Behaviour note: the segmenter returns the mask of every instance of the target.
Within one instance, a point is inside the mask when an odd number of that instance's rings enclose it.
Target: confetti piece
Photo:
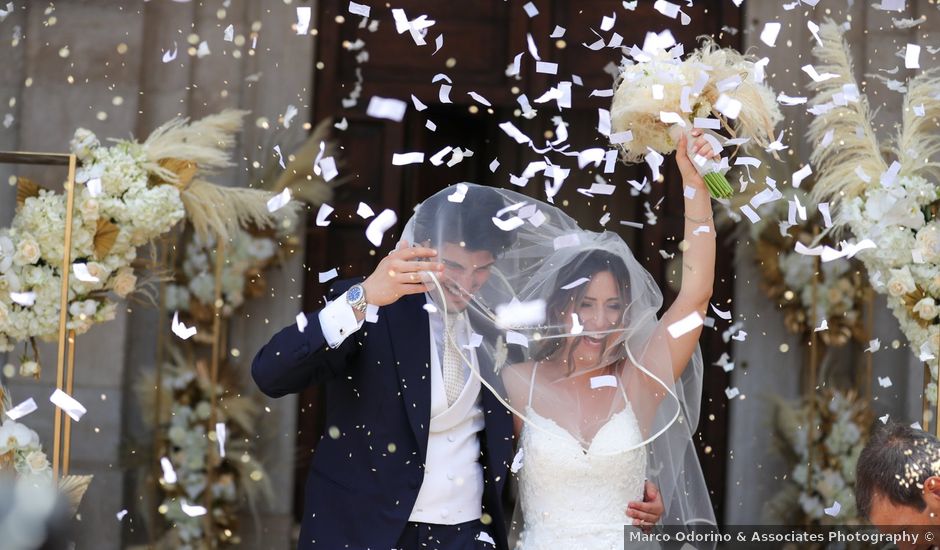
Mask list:
[[[740,113],[743,104],[738,100],[732,98],[725,94],[721,94],[715,104],[715,109],[727,117],[732,119],[736,119]]]
[[[590,279],[586,277],[582,277],[561,287],[562,290],[570,290],[590,281]]]
[[[904,0],[882,0],[880,4],[872,4],[873,8],[884,11],[903,11],[907,8],[905,7],[906,1]]]
[[[303,333],[308,324],[308,320],[306,316],[303,312],[299,312],[295,318],[296,324],[300,333]]]
[[[705,233],[710,233],[710,227],[706,225],[701,225],[703,226],[699,226],[694,230],[693,231],[693,235],[697,235]]]
[[[580,244],[580,239],[578,234],[575,233],[564,235],[554,238],[553,242],[554,248],[556,251],[562,248],[572,246],[576,246]]]
[[[270,198],[267,202],[267,208],[270,213],[273,213],[287,205],[291,199],[290,188],[285,188],[282,192]]]
[[[835,517],[840,513],[841,509],[841,504],[837,501],[835,501],[832,506],[824,509],[825,513],[830,516]]]
[[[550,36],[550,38],[556,39],[561,38],[566,34],[566,28],[556,25]]]
[[[819,35],[820,28],[817,24],[812,21],[807,21],[807,27],[810,32],[820,46],[824,45]]]
[[[536,64],[536,72],[543,74],[551,74],[553,75],[557,74],[558,67],[558,63],[538,61]]]
[[[338,272],[336,267],[330,270],[325,272],[319,272],[318,277],[319,283],[327,282],[337,277],[338,277]]]
[[[820,326],[814,328],[814,332],[819,332],[823,331],[828,330],[828,323],[826,319],[823,319]]]
[[[921,48],[919,45],[913,44],[907,44],[905,55],[905,68],[912,69],[920,68],[919,59]]]
[[[520,446],[513,459],[510,469],[511,473],[515,474],[521,469],[523,465],[524,455],[524,449]]]
[[[453,103],[450,99],[449,94],[453,86],[446,84],[442,84],[439,90],[439,94],[438,98],[440,103]]]
[[[227,435],[226,425],[222,422],[217,422],[215,427],[219,449],[219,454],[223,459],[226,455],[225,450],[225,443]]]
[[[168,63],[172,61],[177,58],[178,52],[178,46],[175,40],[174,42],[173,51],[168,50],[163,53],[162,60],[163,63]]]
[[[73,263],[73,272],[75,276],[79,281],[92,283],[101,282],[98,278],[90,274],[86,263]]]
[[[462,203],[465,198],[466,194],[468,190],[468,185],[465,183],[458,183],[454,192],[447,197],[449,202],[458,203]]]
[[[765,24],[760,36],[760,40],[770,47],[775,47],[775,43],[781,27],[781,23],[777,22],[769,22]]]
[[[880,377],[879,375],[878,379],[879,385],[884,388],[888,388],[892,386],[892,382],[890,378],[891,377]]]
[[[615,12],[610,16],[603,16],[602,21],[600,27],[603,32],[610,31],[613,27],[616,21],[616,14]]]
[[[472,333],[469,339],[468,344],[462,346],[467,349],[472,349],[476,348],[480,346],[482,342],[482,335],[476,333]]]
[[[420,112],[421,111],[427,109],[427,106],[416,97],[412,93],[411,98],[414,106],[416,110]]]
[[[698,312],[692,312],[689,315],[682,319],[669,325],[667,328],[673,338],[678,338],[687,333],[703,325],[703,320],[701,316]]]
[[[801,68],[805,72],[811,77],[814,82],[823,82],[832,78],[836,78],[840,75],[833,73],[825,73],[819,74],[816,70],[812,65],[807,64]]]
[[[367,219],[375,215],[374,211],[366,203],[360,202],[357,209],[357,213],[362,219]]]
[[[790,106],[804,104],[809,100],[805,97],[791,97],[781,92],[777,97],[777,101],[785,105]]]
[[[597,389],[603,387],[607,387],[618,388],[618,380],[616,376],[610,375],[602,375],[598,376],[591,377],[590,381],[591,389]]]
[[[528,346],[528,340],[526,336],[518,332],[512,331],[506,331],[506,342],[509,344],[514,344],[523,346],[527,348]]]
[[[198,45],[196,54],[197,58],[201,59],[211,54],[207,41],[204,40]]]
[[[792,184],[794,188],[799,188],[803,180],[809,176],[813,173],[811,166],[807,164],[792,174]]]
[[[513,123],[508,121],[503,123],[499,124],[499,127],[508,135],[512,138],[519,144],[524,144],[531,143],[531,139],[524,134],[519,130],[515,126]]]
[[[490,108],[492,105],[486,98],[474,91],[467,92],[473,99],[482,104]]]
[[[325,219],[335,210],[329,204],[323,203],[320,207],[317,214],[316,219],[316,225],[320,227],[324,227],[329,226],[330,223],[331,222]]]
[[[7,410],[6,414],[10,419],[15,421],[37,410],[38,407],[34,399],[31,397],[15,406]]]
[[[124,509],[115,514],[118,521],[122,521],[125,516],[127,515],[128,511]]]
[[[749,205],[745,204],[740,207],[741,212],[753,223],[757,224],[760,220],[760,217]]]
[[[827,229],[832,226],[831,214],[828,201],[817,205],[818,210],[822,215],[824,219],[824,225]]]
[[[725,392],[728,400],[732,400],[740,395],[740,392],[738,388],[734,387],[730,387],[725,389]]]
[[[523,7],[523,8],[527,15],[531,18],[537,16],[539,12],[536,6],[531,2],[527,2]]]
[[[350,1],[348,9],[351,14],[355,15],[359,15],[366,18],[370,17],[371,7],[367,5],[354,2]]]
[[[633,140],[633,136],[632,131],[628,131],[613,133],[609,136],[611,144],[620,144],[628,142]]]
[[[376,323],[378,320],[378,307],[373,304],[367,304],[365,315],[365,321],[371,323]]]
[[[283,116],[283,128],[290,128],[290,124],[293,119],[298,113],[298,109],[294,105],[290,104],[286,107],[285,113]]]
[[[224,29],[223,40],[228,42],[232,42],[234,38],[234,27],[231,23],[229,26]]]
[[[882,416],[878,418],[883,424],[887,424],[888,421],[890,417],[889,413]]]
[[[326,157],[321,160],[318,165],[321,171],[324,181],[328,182],[335,178],[338,174],[334,158],[332,157]]]
[[[680,6],[671,2],[664,0],[655,0],[653,8],[658,12],[667,17],[674,19],[678,16],[680,10]]]
[[[864,351],[873,353],[878,351],[881,346],[880,340],[876,338],[869,341],[869,347],[864,350]]]
[[[513,301],[505,304],[496,305],[496,325],[502,328],[535,326],[544,321],[545,317],[546,305],[545,301],[540,299],[536,300],[523,302],[513,299]]]
[[[26,292],[10,292],[9,294],[12,301],[17,304],[26,307],[32,307],[35,303],[36,297],[36,293],[32,291]]]
[[[187,515],[191,517],[199,517],[204,515],[207,513],[207,509],[205,507],[198,505],[191,505],[187,503],[185,499],[181,499],[181,508],[183,512]]]
[[[731,320],[732,316],[730,311],[723,311],[719,309],[713,304],[710,305],[712,309],[721,319],[726,320]]]
[[[166,483],[171,485],[176,483],[178,479],[172,464],[168,457],[162,457],[160,461],[161,466],[163,473],[163,479]]]
[[[521,226],[525,223],[522,219],[516,216],[510,218],[505,220],[497,217],[492,218],[493,223],[500,229],[504,231],[510,231],[515,229]]]
[[[297,19],[296,26],[296,34],[300,35],[304,35],[308,33],[312,12],[312,8],[308,6],[303,7],[297,7],[296,10]]]
[[[476,540],[486,543],[494,547],[497,546],[491,535],[484,531],[482,531],[476,536]]]
[[[393,210],[389,209],[385,209],[377,216],[370,223],[366,230],[366,238],[375,246],[380,246],[385,232],[397,222],[397,216]]]
[[[373,96],[370,100],[367,110],[367,115],[377,118],[392,120],[396,122],[401,122],[407,109],[407,103],[398,99]]]
[[[86,184],[89,194],[93,198],[101,195],[102,191],[102,182],[100,178],[91,178]]]
[[[56,389],[50,397],[49,400],[71,417],[74,421],[78,422],[87,412],[86,408],[78,401],[71,396],[60,389]]]
[[[197,333],[197,329],[195,326],[191,327],[186,327],[183,323],[178,320],[178,310],[174,315],[171,325],[171,330],[180,338],[184,340],[188,339]]]
[[[580,322],[577,314],[572,312],[572,326],[571,333],[575,335],[582,334],[584,327]]]
[[[411,152],[409,153],[394,153],[393,155],[392,164],[396,166],[401,166],[411,164],[419,164],[424,162],[424,153],[420,152]]]

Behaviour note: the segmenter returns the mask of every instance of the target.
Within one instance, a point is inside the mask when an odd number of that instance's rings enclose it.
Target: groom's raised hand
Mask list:
[[[644,498],[643,502],[630,502],[625,512],[627,516],[633,518],[633,525],[638,527],[646,533],[651,532],[653,527],[660,519],[665,511],[662,497],[656,485],[647,480],[644,486]]]
[[[396,249],[383,258],[373,272],[363,283],[367,303],[380,307],[393,303],[405,295],[422,293],[426,291],[427,287],[420,272],[431,272],[437,274],[443,273],[443,263],[427,261],[437,256],[437,250],[420,246],[410,246],[407,241],[401,241]]]

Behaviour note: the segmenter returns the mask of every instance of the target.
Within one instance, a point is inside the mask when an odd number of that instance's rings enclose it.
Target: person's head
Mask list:
[[[468,186],[462,202],[453,202],[447,198],[454,193],[454,188],[450,187],[430,197],[420,205],[416,214],[414,226],[414,242],[437,249],[438,253],[436,260],[444,264],[445,270],[441,281],[449,310],[461,311],[466,308],[471,297],[486,283],[496,259],[514,243],[514,232],[500,230],[492,220],[498,211],[506,206],[505,201],[494,189],[481,186]]]
[[[861,453],[856,466],[856,503],[860,514],[880,529],[890,532],[893,528],[915,526],[940,526],[940,440],[927,432],[898,423],[892,422],[875,431]]]
[[[630,299],[630,273],[623,260],[614,254],[601,249],[592,249],[578,254],[560,268],[557,280],[558,286],[548,299],[546,305],[547,325],[557,328],[556,333],[571,334],[575,325],[575,315],[584,332],[580,335],[566,338],[542,338],[534,354],[534,360],[542,360],[550,357],[566,362],[569,374],[580,367],[596,367],[605,357],[610,358],[607,352],[622,335],[616,329],[623,326],[624,318]],[[560,288],[585,277],[588,282],[566,289]]]

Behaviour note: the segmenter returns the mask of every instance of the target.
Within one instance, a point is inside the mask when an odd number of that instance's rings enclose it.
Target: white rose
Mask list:
[[[41,474],[46,472],[50,467],[49,462],[45,454],[42,451],[36,450],[29,453],[26,457],[26,462],[32,474]]]
[[[923,319],[929,321],[938,316],[938,308],[933,298],[926,297],[922,299],[915,304],[912,310]]]
[[[917,289],[913,278],[907,267],[890,270],[891,276],[887,285],[890,296],[898,297],[907,294]]]
[[[38,243],[30,236],[24,236],[17,245],[13,260],[16,265],[29,265],[34,264],[40,259],[40,249]]]
[[[112,288],[119,297],[124,298],[134,290],[136,285],[137,279],[133,272],[133,268],[121,268],[112,281]]]
[[[70,142],[70,148],[77,157],[81,160],[87,160],[94,149],[100,146],[100,142],[93,132],[84,128],[78,128]]]
[[[40,371],[40,367],[38,363],[34,361],[26,361],[21,363],[19,371],[20,376],[26,377],[31,376],[38,378]]]
[[[8,271],[12,265],[15,251],[14,245],[12,239],[6,235],[0,235],[0,273],[4,273]]]
[[[940,257],[940,228],[935,221],[934,221],[916,233],[916,248],[921,254],[925,262],[936,262]]]

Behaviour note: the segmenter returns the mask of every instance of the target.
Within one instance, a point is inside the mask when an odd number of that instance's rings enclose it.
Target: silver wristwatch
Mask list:
[[[346,299],[348,304],[354,309],[360,312],[365,312],[367,308],[366,295],[364,288],[361,284],[356,284],[349,288],[346,293]]]

